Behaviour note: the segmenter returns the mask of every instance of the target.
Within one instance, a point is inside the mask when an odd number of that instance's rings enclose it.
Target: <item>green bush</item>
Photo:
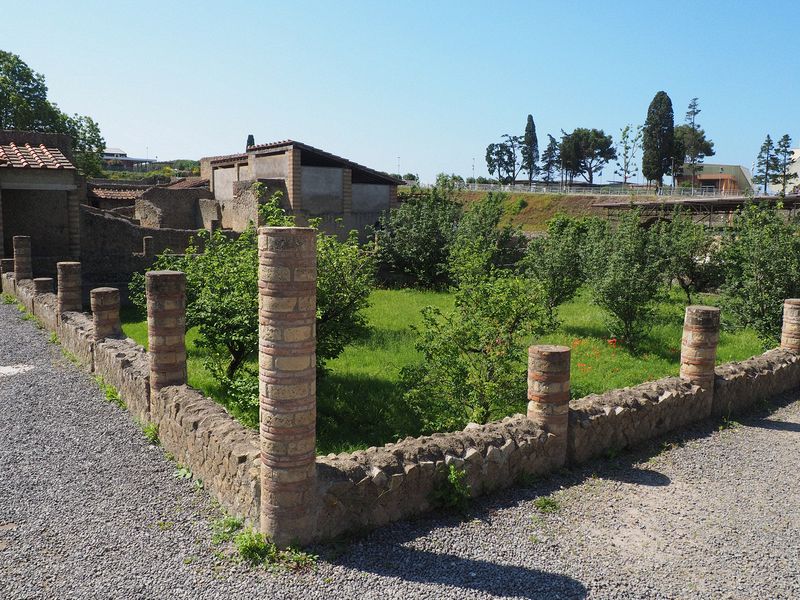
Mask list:
[[[465,483],[466,472],[462,469],[456,468],[453,464],[449,465],[447,478],[441,481],[433,490],[431,500],[433,505],[441,508],[455,510],[465,514],[468,507],[470,498],[470,489],[469,485]]]

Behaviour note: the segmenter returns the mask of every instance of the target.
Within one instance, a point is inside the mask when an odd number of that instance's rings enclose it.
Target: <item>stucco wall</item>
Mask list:
[[[249,178],[256,179],[275,179],[279,178],[284,179],[288,177],[288,159],[285,153],[265,156],[255,156],[251,155],[250,159],[251,163],[251,173]]]
[[[27,235],[31,237],[32,255],[34,263],[34,270],[37,275],[52,275],[55,262],[69,258],[69,227],[66,191],[52,191],[4,189],[2,193],[2,211],[4,256],[13,257],[13,235]]]
[[[388,210],[391,197],[391,186],[376,184],[360,184],[354,183],[352,186],[352,211],[355,213],[378,213]]]
[[[334,214],[340,217],[343,210],[343,177],[341,168],[317,167],[302,166],[301,171],[301,184],[302,206],[307,215],[312,217],[321,215]]]
[[[213,189],[214,196],[218,201],[222,202],[233,198],[233,184],[237,179],[237,169],[234,165],[233,167],[218,168],[214,168],[212,172],[213,176]]]
[[[174,189],[153,187],[142,194],[135,202],[135,217],[143,227],[182,229],[199,229],[204,227],[203,219],[199,204],[200,199],[207,199],[212,197],[211,191],[202,188],[192,189]]]

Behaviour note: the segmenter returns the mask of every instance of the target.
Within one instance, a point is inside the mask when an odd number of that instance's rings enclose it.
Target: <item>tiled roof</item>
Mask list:
[[[205,187],[209,187],[209,179],[198,177],[185,177],[167,185],[166,187],[172,189],[188,189]]]
[[[340,162],[352,169],[357,169],[366,172],[373,176],[401,186],[404,182],[379,171],[372,169],[349,160],[295,140],[284,140],[280,141],[256,145],[248,147],[246,153],[235,154],[222,156],[210,157],[210,161],[212,165],[230,161],[235,161],[247,159],[248,152],[268,150],[291,146],[296,147],[304,151],[311,152],[335,161]]]
[[[76,169],[59,149],[54,147],[46,147],[45,145],[33,146],[26,144],[19,146],[13,142],[6,144],[0,145],[0,167],[12,168],[49,169]]]
[[[136,188],[126,187],[97,187],[89,185],[86,193],[89,197],[106,200],[115,200],[126,201],[135,200],[140,197],[150,186],[144,186]]]

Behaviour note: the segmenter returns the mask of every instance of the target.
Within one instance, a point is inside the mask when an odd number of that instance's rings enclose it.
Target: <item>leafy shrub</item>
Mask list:
[[[723,308],[737,326],[749,326],[756,330],[766,345],[773,344],[779,339],[782,321],[782,307],[784,299],[795,297],[800,293],[800,239],[795,226],[783,221],[776,205],[762,206],[748,204],[736,214],[732,227],[725,232],[721,254],[725,278],[723,288]]]
[[[466,476],[466,472],[462,469],[456,468],[453,464],[449,465],[448,475],[446,479],[442,480],[438,486],[434,488],[431,499],[433,504],[438,507],[448,509],[455,509],[463,514],[468,507],[470,496],[470,487],[464,480]]]

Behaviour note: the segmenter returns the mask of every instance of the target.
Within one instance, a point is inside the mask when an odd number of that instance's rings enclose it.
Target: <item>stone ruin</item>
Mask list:
[[[470,424],[462,431],[406,439],[362,451],[316,456],[315,340],[316,264],[314,231],[308,228],[263,228],[259,229],[260,427],[256,433],[235,421],[222,407],[186,385],[185,316],[185,276],[179,272],[147,272],[146,282],[149,352],[119,334],[119,290],[101,287],[90,292],[92,315],[82,312],[80,262],[58,262],[57,293],[50,278],[33,278],[30,237],[14,237],[14,258],[0,261],[2,292],[15,296],[86,368],[117,388],[135,420],[158,425],[161,445],[205,483],[205,488],[221,505],[282,545],[323,540],[408,517],[432,509],[432,491],[445,482],[450,465],[464,471],[473,496],[512,485],[523,475],[543,476],[566,465],[575,464],[652,439],[710,417],[732,415],[800,386],[800,299],[785,300],[781,346],[748,360],[714,367],[719,330],[719,308],[687,306],[682,340],[680,375],[570,401],[569,347],[533,346],[529,351],[527,415],[515,415],[483,425]]]

